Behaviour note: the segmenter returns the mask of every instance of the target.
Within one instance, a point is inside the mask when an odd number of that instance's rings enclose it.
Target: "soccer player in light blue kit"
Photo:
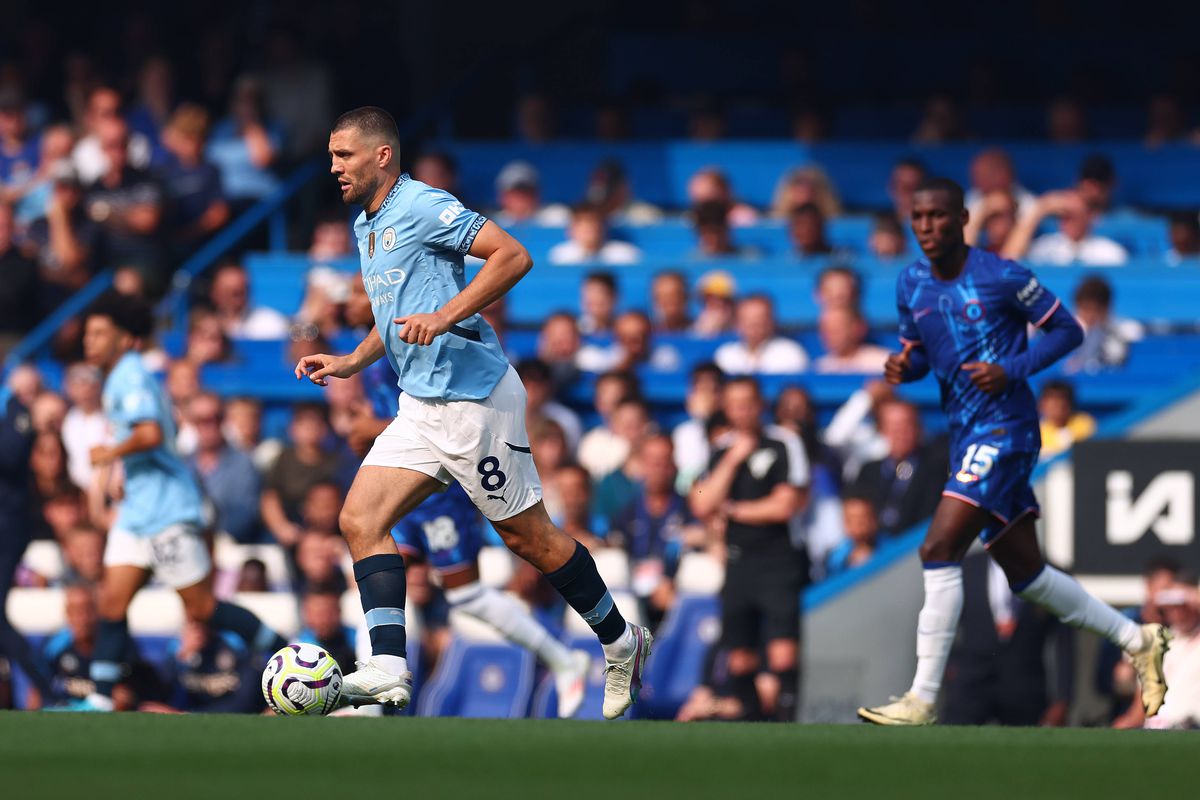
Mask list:
[[[123,660],[131,648],[126,617],[132,599],[151,574],[178,591],[187,617],[239,635],[252,649],[273,651],[285,645],[285,641],[244,608],[215,599],[211,585],[212,563],[201,533],[202,499],[197,481],[174,449],[175,429],[170,406],[160,386],[144,366],[136,345],[153,330],[150,310],[136,299],[113,294],[102,297],[87,313],[83,342],[85,358],[106,374],[101,402],[116,444],[93,447],[91,454],[92,465],[103,468],[120,459],[124,472],[123,494],[113,528],[109,531],[104,556],[105,569],[100,590],[98,633],[89,674],[97,689],[78,707],[83,710],[112,710],[112,690],[129,668]]]
[[[411,698],[411,676],[405,658],[404,563],[390,534],[393,525],[433,493],[455,479],[483,514],[489,518],[509,548],[536,567],[596,632],[607,659],[603,714],[610,719],[621,717],[636,698],[652,641],[645,627],[629,625],[616,607],[587,550],[549,521],[525,429],[525,390],[480,311],[505,293],[533,267],[527,251],[495,223],[465,207],[452,196],[400,173],[396,123],[386,110],[363,106],[335,120],[329,142],[331,168],[346,203],[364,207],[355,227],[364,284],[374,309],[375,327],[351,355],[307,355],[296,364],[295,375],[324,386],[328,377],[347,378],[386,355],[397,375],[401,394],[395,420],[379,435],[355,478],[341,513],[340,526],[349,546],[372,645],[372,657],[344,679],[343,696],[350,704],[389,703],[403,708]],[[466,285],[463,259],[468,253],[485,261],[476,278]]]
[[[951,432],[951,473],[920,550],[926,598],[918,619],[916,675],[909,691],[885,705],[857,710],[862,720],[883,725],[927,725],[936,722],[935,704],[963,605],[962,560],[977,535],[1005,574],[1015,594],[1047,609],[1065,622],[1106,637],[1129,655],[1138,675],[1147,717],[1157,713],[1167,690],[1161,664],[1171,636],[1161,624],[1139,626],[1086,592],[1076,581],[1043,561],[1034,524],[1040,509],[1029,482],[1041,448],[1037,405],[1026,378],[1062,358],[1082,342],[1082,331],[1073,317],[1027,268],[966,244],[963,231],[967,220],[962,187],[943,177],[925,181],[914,194],[912,228],[925,257],[903,270],[896,283],[902,352],[888,357],[884,377],[893,384],[916,380],[933,371],[938,381]],[[1029,324],[1043,332],[1031,345],[1026,337]]]

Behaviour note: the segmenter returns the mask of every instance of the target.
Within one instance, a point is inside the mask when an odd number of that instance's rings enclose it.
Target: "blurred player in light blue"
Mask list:
[[[925,256],[902,271],[897,280],[897,306],[903,350],[888,357],[884,377],[894,384],[920,379],[932,371],[940,386],[943,409],[949,418],[952,470],[920,550],[926,598],[918,619],[916,673],[909,692],[887,704],[858,710],[859,718],[880,725],[927,725],[936,722],[935,705],[964,602],[961,561],[977,536],[1003,571],[1015,595],[1042,606],[1067,623],[1103,635],[1126,652],[1137,670],[1147,717],[1156,714],[1167,691],[1162,666],[1170,635],[1162,625],[1139,626],[1086,592],[1078,582],[1043,561],[1034,524],[1040,510],[1029,481],[1041,447],[1037,404],[1026,379],[1064,357],[1083,341],[1081,326],[1059,301],[1026,267],[966,244],[964,230],[967,220],[962,187],[946,178],[930,178],[919,186],[913,197],[912,229]],[[1027,330],[1031,325],[1042,333],[1030,343]]]
[[[405,579],[403,561],[390,534],[393,525],[435,492],[455,480],[494,526],[508,547],[536,567],[595,631],[607,659],[603,715],[610,719],[622,716],[636,698],[652,640],[646,628],[626,623],[587,550],[549,521],[525,429],[526,391],[480,311],[507,293],[533,266],[527,250],[495,223],[468,209],[453,196],[401,174],[396,123],[384,109],[366,106],[343,114],[333,125],[329,142],[330,163],[344,202],[364,208],[355,225],[363,281],[374,312],[375,326],[353,353],[343,356],[319,354],[300,359],[294,375],[324,386],[327,378],[347,378],[387,355],[402,391],[394,420],[377,438],[354,480],[339,523],[349,545],[372,644],[372,657],[343,682],[343,697],[352,704],[383,703],[406,706],[411,696],[411,676],[406,663],[404,616]],[[464,257],[468,254],[485,261],[469,285],[465,280]]]
[[[238,634],[252,649],[274,651],[286,643],[246,609],[215,599],[211,586],[212,565],[207,545],[201,535],[202,501],[199,485],[173,447],[176,433],[169,402],[160,386],[143,364],[137,346],[153,329],[151,311],[137,299],[111,294],[100,299],[87,313],[83,344],[86,359],[106,374],[102,402],[115,444],[98,446],[91,451],[92,464],[103,469],[120,460],[124,472],[123,491],[116,520],[108,534],[100,595],[98,632],[90,673],[97,689],[81,706],[89,710],[112,710],[112,689],[129,668],[123,660],[131,646],[126,616],[131,600],[152,574],[179,593],[187,618]]]
[[[555,676],[558,716],[565,718],[574,716],[584,698],[590,657],[585,651],[571,651],[546,630],[519,601],[480,582],[478,556],[484,541],[484,531],[479,512],[461,486],[456,481],[441,492],[435,492],[394,526],[391,533],[402,556],[426,561],[438,573],[448,602],[455,608],[491,626],[513,642],[532,651]],[[380,360],[361,373],[371,410],[364,409],[352,424],[351,447],[364,456],[379,435],[386,430],[397,407],[398,394],[392,371]],[[371,304],[361,280],[355,281],[345,310],[348,324],[370,326],[372,319]]]

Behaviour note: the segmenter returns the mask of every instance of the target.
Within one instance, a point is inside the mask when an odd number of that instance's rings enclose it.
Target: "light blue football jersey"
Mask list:
[[[360,214],[354,225],[364,283],[372,304],[377,329],[402,390],[416,397],[447,400],[485,399],[508,370],[508,363],[493,328],[478,314],[463,320],[428,346],[411,345],[400,340],[394,319],[416,313],[434,313],[465,287],[464,257],[487,218],[467,208],[449,193],[433,188],[402,174],[374,215]]]
[[[149,421],[157,422],[162,429],[163,443],[151,450],[125,456],[122,460],[124,471],[124,496],[119,505],[115,527],[143,537],[152,536],[175,524],[200,524],[202,519],[201,494],[195,477],[175,451],[176,430],[169,403],[160,385],[144,366],[140,354],[130,351],[119,360],[106,379],[102,396],[102,404],[116,443],[126,441],[137,423]]]

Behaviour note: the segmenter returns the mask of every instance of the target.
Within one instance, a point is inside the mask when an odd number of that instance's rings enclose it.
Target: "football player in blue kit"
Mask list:
[[[438,573],[448,604],[496,629],[509,640],[534,652],[554,675],[557,697],[557,712],[561,718],[573,717],[583,702],[591,656],[585,651],[568,649],[540,624],[519,601],[480,582],[478,555],[484,544],[484,531],[478,510],[457,481],[443,491],[435,492],[394,526],[391,533],[402,556],[426,561]],[[391,369],[382,359],[360,372],[369,410],[365,407],[353,422],[350,438],[352,448],[364,456],[389,423],[398,406],[398,392]],[[354,280],[346,308],[347,323],[369,327],[373,319],[371,304],[361,280]]]
[[[343,114],[333,125],[329,142],[330,163],[344,202],[364,208],[354,224],[363,279],[374,313],[375,325],[354,352],[341,356],[318,354],[301,358],[294,375],[324,386],[329,378],[347,378],[386,356],[398,378],[401,394],[393,422],[376,438],[350,489],[339,522],[350,548],[373,653],[359,669],[345,676],[342,695],[350,704],[385,703],[405,707],[411,699],[411,675],[406,660],[404,563],[390,534],[393,526],[435,492],[455,480],[496,529],[509,549],[535,566],[594,630],[606,654],[604,717],[621,717],[637,697],[653,638],[645,628],[625,622],[586,548],[552,524],[545,510],[525,427],[526,391],[480,311],[510,290],[533,266],[527,250],[501,228],[449,195],[401,173],[396,123],[384,109],[366,106]],[[467,284],[463,259],[469,254],[484,260],[477,276]]]
[[[1138,674],[1147,717],[1156,714],[1167,691],[1161,663],[1171,636],[1161,624],[1140,626],[1086,592],[1075,580],[1043,561],[1034,524],[1040,510],[1029,482],[1041,447],[1036,401],[1026,379],[1064,357],[1082,342],[1082,330],[1074,318],[1026,267],[965,244],[964,229],[967,219],[962,188],[947,178],[931,178],[922,183],[914,197],[911,226],[925,257],[902,270],[896,284],[902,351],[888,358],[884,377],[893,384],[917,380],[932,371],[937,379],[951,434],[950,475],[919,552],[923,567],[925,597],[917,625],[917,670],[911,689],[888,704],[857,710],[861,719],[881,725],[932,725],[936,720],[935,705],[963,604],[962,559],[977,536],[1004,572],[1015,594],[1048,610],[1067,623],[1103,635],[1127,652]],[[1026,329],[1030,325],[1042,332],[1030,343]]]
[[[138,346],[153,331],[152,311],[139,300],[112,293],[101,298],[87,312],[82,343],[86,360],[106,374],[101,403],[116,443],[94,447],[90,454],[93,466],[104,468],[119,460],[124,471],[123,492],[115,522],[107,537],[99,602],[99,622],[89,675],[96,688],[76,709],[102,711],[113,710],[112,688],[128,673],[127,655],[132,649],[127,621],[129,603],[151,575],[178,592],[187,618],[238,635],[251,650],[272,652],[287,643],[247,609],[215,598],[212,588],[212,563],[207,544],[201,534],[202,498],[198,482],[175,450],[175,422],[165,392],[145,366]]]

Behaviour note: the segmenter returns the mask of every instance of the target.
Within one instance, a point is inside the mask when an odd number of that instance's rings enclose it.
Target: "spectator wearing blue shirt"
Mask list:
[[[842,499],[845,539],[829,553],[826,563],[826,576],[831,577],[867,562],[875,554],[879,533],[878,517],[871,499],[865,495],[851,494]]]
[[[638,447],[634,457],[640,479],[634,497],[615,518],[606,541],[625,550],[633,566],[633,590],[643,603],[652,628],[656,627],[674,600],[673,579],[683,552],[690,545],[695,546],[703,542],[703,531],[694,518],[685,499],[675,491],[676,471],[672,441],[669,436],[658,434],[645,438]]]
[[[209,122],[207,112],[197,104],[183,104],[174,112],[162,133],[162,142],[171,156],[163,170],[170,207],[170,219],[173,243],[180,248],[205,239],[229,220],[230,211],[223,195],[220,174],[215,166],[204,158],[206,140]]]
[[[259,666],[243,643],[231,634],[218,634],[202,623],[190,620],[185,625],[169,666],[172,692],[171,706],[177,710],[207,713],[261,713],[265,705],[259,683]]]
[[[250,456],[227,442],[222,431],[224,411],[222,400],[214,393],[204,392],[192,398],[187,407],[189,420],[196,434],[196,448],[189,461],[199,478],[206,495],[216,508],[216,526],[240,543],[256,543],[262,540],[262,528],[260,519],[258,498],[261,485],[261,479]]]
[[[207,158],[215,164],[220,172],[225,195],[236,208],[250,205],[268,195],[278,187],[280,181],[271,169],[283,144],[281,136],[265,118],[262,90],[257,81],[249,78],[240,78],[235,85],[231,102],[230,115],[215,125],[207,146]]]
[[[18,92],[11,90],[5,90],[0,93],[0,188],[13,184],[23,183],[36,169],[38,165],[39,142],[37,137],[30,135],[26,123],[23,100]]]

